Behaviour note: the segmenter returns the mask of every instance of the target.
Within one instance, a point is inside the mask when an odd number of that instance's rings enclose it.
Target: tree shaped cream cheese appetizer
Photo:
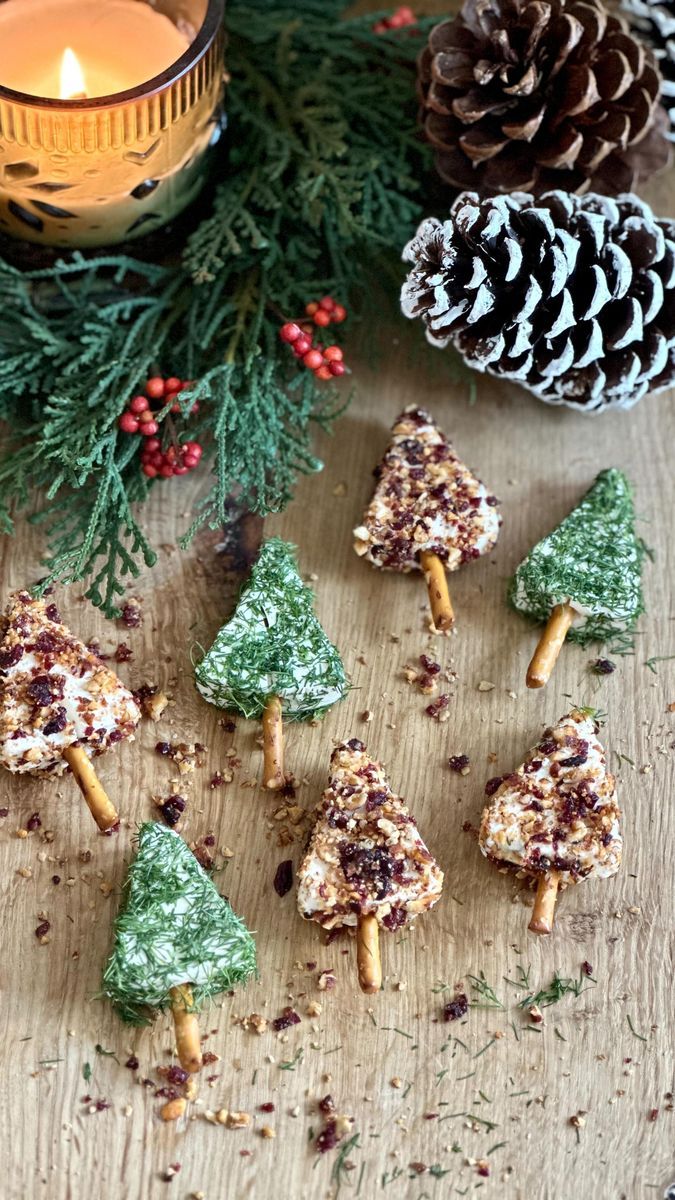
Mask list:
[[[594,875],[602,879],[617,873],[621,859],[620,811],[615,800],[615,779],[607,770],[605,753],[597,735],[597,727],[589,710],[575,709],[548,730],[514,773],[488,783],[486,791],[491,797],[483,812],[479,840],[482,853],[497,865],[507,865],[538,882],[537,895],[530,930],[537,933],[551,933],[557,889]]]
[[[195,670],[198,691],[214,704],[249,718],[262,719],[264,742],[264,786],[277,789],[284,783],[282,718],[293,721],[309,720],[323,713],[346,694],[347,684],[341,657],[324,632],[314,612],[314,595],[299,577],[293,547],[275,537],[265,543],[240,596],[234,615],[218,634],[211,648]]]
[[[403,572],[422,570],[425,574],[434,625],[439,630],[447,630],[455,621],[445,574],[492,550],[498,538],[501,521],[496,499],[457,456],[452,446],[426,410],[413,406],[405,409],[393,426],[391,441],[377,473],[376,488],[361,525],[354,530],[354,550],[381,569]]]
[[[359,981],[364,992],[378,992],[382,978],[378,941],[380,927],[392,931],[412,922],[416,916],[432,907],[441,895],[443,874],[424,843],[404,801],[391,790],[382,765],[368,756],[364,745],[356,738],[338,745],[331,756],[329,780],[307,850],[298,870],[298,906],[302,916],[327,928],[345,927],[356,928]]]
[[[527,687],[535,688],[546,685],[565,638],[583,644],[623,637],[633,629],[643,608],[641,569],[645,550],[643,542],[635,533],[635,518],[631,486],[625,475],[616,468],[601,472],[580,502],[558,527],[535,546],[517,569],[511,584],[510,597],[515,609],[547,624],[527,672]]]
[[[170,1009],[174,1018],[177,1048],[181,1066],[189,1072],[198,1071],[202,1062],[197,1014],[205,1001],[246,980],[256,969],[255,941],[220,893],[181,837],[160,823],[148,822],[139,829],[137,850],[124,885],[123,903],[115,924],[114,944],[103,977],[103,990],[126,1023],[147,1025],[158,1010]]]
[[[133,697],[113,672],[62,624],[55,606],[22,590],[12,595],[0,623],[0,761],[10,772],[59,775],[70,768],[101,831],[115,826],[119,816],[94,773],[91,758],[132,735],[142,715]]]

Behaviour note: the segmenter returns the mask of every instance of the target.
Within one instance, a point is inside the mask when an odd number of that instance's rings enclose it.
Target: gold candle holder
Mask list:
[[[152,233],[187,207],[197,196],[207,175],[208,151],[221,137],[224,82],[224,0],[164,0],[152,5],[190,35],[189,48],[161,74],[129,90],[93,98],[61,100],[30,95],[0,85],[0,232],[46,246],[69,248],[107,246]]]

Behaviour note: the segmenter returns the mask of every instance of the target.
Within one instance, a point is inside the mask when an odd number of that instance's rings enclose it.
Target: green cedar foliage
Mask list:
[[[9,423],[0,464],[0,528],[11,531],[17,510],[35,506],[34,489],[41,493],[38,516],[46,522],[48,580],[88,580],[88,596],[113,616],[123,579],[157,557],[143,532],[140,506],[153,484],[139,472],[139,438],[120,433],[116,423],[128,400],[157,369],[197,381],[182,403],[201,402],[188,436],[202,440],[213,480],[185,537],[187,542],[204,523],[214,528],[226,520],[228,498],[234,489],[243,505],[261,513],[278,510],[288,502],[298,473],[321,469],[311,449],[312,423],[328,426],[344,405],[345,394],[302,369],[277,335],[281,318],[301,315],[305,301],[329,293],[351,305],[376,275],[396,268],[396,251],[420,220],[422,184],[429,154],[416,133],[414,65],[428,22],[418,29],[375,35],[372,15],[345,19],[338,0],[307,0],[299,7],[286,0],[230,0],[227,7],[229,73],[227,150],[209,214],[193,231],[180,257],[161,265],[120,254],[72,255],[51,269],[21,272],[0,259],[0,417]]]

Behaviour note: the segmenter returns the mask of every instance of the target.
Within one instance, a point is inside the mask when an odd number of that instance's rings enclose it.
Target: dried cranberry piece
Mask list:
[[[448,760],[448,764],[451,770],[457,773],[461,773],[467,769],[470,764],[470,760],[468,756],[462,754],[460,755],[451,756]]]
[[[58,647],[59,641],[55,635],[47,630],[43,630],[38,635],[35,642],[35,649],[42,653],[53,653]]]
[[[427,673],[433,676],[441,672],[441,664],[433,660],[427,654],[421,654],[419,657],[419,661]]]
[[[560,765],[563,767],[570,768],[580,766],[587,762],[588,753],[581,753],[564,760],[561,760]]]
[[[174,827],[177,823],[186,806],[186,800],[182,797],[178,795],[169,798],[160,804],[160,811],[165,821],[170,827]]]
[[[258,1111],[265,1113],[271,1113],[275,1111],[275,1107],[274,1103],[270,1102],[266,1102],[258,1105]]]
[[[272,1025],[273,1030],[278,1032],[300,1023],[300,1017],[291,1006],[284,1008],[281,1015],[273,1020]]]
[[[128,601],[124,603],[121,614],[121,619],[126,628],[136,628],[140,626],[141,622],[141,611],[140,606],[136,603]]]
[[[462,992],[458,992],[453,999],[444,1006],[443,1013],[443,1019],[447,1022],[458,1020],[465,1016],[468,1011],[469,1004],[466,994]]]
[[[42,731],[45,736],[50,736],[59,733],[65,728],[68,723],[66,709],[63,707],[58,707],[53,718],[45,724]]]
[[[161,756],[169,756],[171,753],[171,744],[165,741],[158,741],[155,746],[155,753]]]
[[[316,1138],[316,1149],[318,1153],[325,1153],[334,1148],[338,1143],[340,1139],[337,1133],[337,1122],[334,1120],[330,1120]]]
[[[7,816],[9,812],[9,808],[5,807],[1,808],[0,809],[0,818],[3,818]]]
[[[601,658],[599,658],[590,662],[590,668],[595,674],[602,675],[608,675],[613,673],[617,665],[610,660]]]
[[[132,659],[132,652],[129,646],[124,643],[120,643],[117,647],[114,653],[114,658],[117,663],[123,663]]]
[[[384,847],[360,848],[353,843],[349,843],[340,849],[340,864],[346,879],[354,884],[362,883],[374,892],[375,899],[383,899],[391,889],[391,879],[393,871],[393,860],[391,855]]]
[[[351,738],[346,744],[347,748],[355,752],[365,752],[365,746],[360,740],[356,738]]]
[[[581,969],[583,973],[586,977],[592,977],[593,973],[593,968],[591,964],[586,960],[584,960],[581,965]]]
[[[49,920],[44,920],[36,927],[35,932],[35,936],[39,939],[45,936],[49,931],[51,927]]]
[[[382,924],[390,931],[394,931],[404,925],[406,921],[406,910],[398,906],[398,908],[392,908],[382,919]]]
[[[326,1116],[331,1116],[335,1113],[336,1109],[333,1097],[329,1094],[328,1094],[320,1100],[317,1106],[319,1111]]]
[[[544,739],[541,743],[540,741],[538,748],[540,752],[546,755],[552,755],[558,748],[556,741],[552,739]]]
[[[40,828],[42,824],[39,812],[36,811],[29,817],[26,823],[26,830],[30,831],[34,831]]]
[[[369,793],[367,798],[365,808],[369,812],[380,806],[387,800],[388,794],[385,790],[377,790]]]
[[[39,707],[47,707],[56,700],[63,698],[66,677],[58,675],[41,675],[35,677],[27,686],[26,691],[31,700]]]
[[[279,864],[275,873],[273,884],[275,891],[279,897],[283,897],[292,889],[293,883],[293,867],[292,860],[285,860]]]
[[[8,669],[17,664],[20,660],[24,652],[23,647],[18,644],[8,649],[0,651],[0,669]]]
[[[493,777],[487,781],[484,791],[487,796],[491,796],[494,795],[503,782],[503,777]]]
[[[125,1066],[129,1069],[134,1071],[138,1069],[139,1065],[139,1060],[135,1055],[131,1055],[126,1061]]]
[[[46,615],[49,620],[55,623],[61,623],[61,616],[56,604],[52,603],[46,607],[45,612]]]

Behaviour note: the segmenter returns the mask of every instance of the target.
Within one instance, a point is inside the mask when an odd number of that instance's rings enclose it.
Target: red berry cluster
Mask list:
[[[336,345],[330,345],[325,348],[314,344],[312,327],[309,322],[284,322],[279,331],[280,339],[288,344],[297,358],[321,380],[326,380],[343,375],[345,371],[342,349]],[[316,302],[310,302],[305,307],[305,312],[315,326],[321,328],[344,321],[347,315],[346,308],[334,301],[329,295]]]
[[[124,413],[119,418],[119,427],[124,433],[141,435],[145,440],[141,452],[141,469],[148,478],[167,478],[177,475],[183,475],[196,468],[202,456],[202,447],[197,441],[178,442],[171,418],[166,424],[172,439],[165,448],[157,435],[159,427],[154,406],[161,408],[170,403],[170,414],[180,414],[181,409],[177,399],[180,392],[186,390],[191,384],[176,377],[165,378],[156,375],[145,382],[144,393],[133,397]],[[196,414],[199,406],[196,400],[192,406],[190,415]]]
[[[401,5],[389,16],[380,21],[376,22],[373,26],[373,32],[380,34],[389,31],[416,24],[416,19],[415,15],[410,7]]]

